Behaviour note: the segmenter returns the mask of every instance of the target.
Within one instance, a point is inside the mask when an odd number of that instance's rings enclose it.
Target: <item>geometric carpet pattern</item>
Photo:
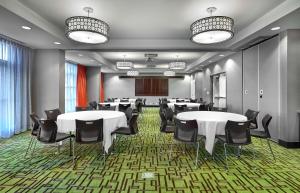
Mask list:
[[[77,166],[74,170],[69,159],[69,144],[64,142],[59,155],[56,147],[46,146],[38,143],[33,159],[23,158],[30,139],[30,133],[26,132],[4,140],[0,140],[0,192],[78,192],[117,192],[140,193],[145,192],[176,193],[203,192],[237,192],[241,193],[252,192],[291,192],[300,193],[300,149],[287,149],[280,146],[275,143],[271,143],[276,159],[276,163],[272,158],[264,141],[253,139],[255,156],[254,160],[250,150],[253,146],[243,150],[239,158],[233,154],[229,156],[229,170],[224,170],[224,159],[222,145],[216,143],[213,157],[206,154],[202,142],[200,148],[200,162],[197,169],[194,164],[196,150],[195,147],[174,143],[172,153],[172,158],[169,162],[170,143],[173,143],[172,134],[160,134],[159,130],[160,120],[157,108],[144,108],[143,113],[138,120],[140,135],[135,137],[118,137],[116,144],[115,153],[108,156],[104,166],[102,158],[99,154],[100,150],[99,145],[76,145],[76,154],[81,157],[77,160]]]

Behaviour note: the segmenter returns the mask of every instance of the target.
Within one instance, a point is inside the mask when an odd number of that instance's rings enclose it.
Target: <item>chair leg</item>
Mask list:
[[[276,161],[276,159],[272,149],[271,146],[269,139],[267,139],[267,142],[271,153],[273,157],[274,161]]]
[[[72,144],[73,153],[72,151],[73,159],[73,170],[74,168],[76,163],[74,162],[76,162],[75,155],[75,140],[73,140],[73,146]]]
[[[70,156],[72,156],[72,137],[70,137],[69,141],[70,145],[69,143],[70,146],[69,150],[70,152]],[[72,134],[70,131],[70,136]],[[74,140],[75,140],[75,139],[74,138]]]
[[[106,154],[104,146],[104,142],[102,141],[101,145],[100,143],[101,147],[100,145],[101,148],[100,148],[103,152],[104,159],[103,163],[103,167],[105,167],[106,159]]]
[[[169,155],[169,161],[171,161],[172,152],[173,144],[172,142],[171,145]]]
[[[199,150],[199,142],[197,142],[197,146],[196,155],[195,166],[197,169],[198,164],[198,160]]]
[[[35,150],[37,141],[32,142],[34,143],[33,146],[33,148],[31,154],[31,160],[34,155]]]
[[[31,149],[33,142],[34,138],[32,135],[26,151],[24,157],[25,159],[27,155],[29,150]]]
[[[224,143],[224,148],[225,162],[225,169],[228,170],[228,166],[227,155],[226,143]]]

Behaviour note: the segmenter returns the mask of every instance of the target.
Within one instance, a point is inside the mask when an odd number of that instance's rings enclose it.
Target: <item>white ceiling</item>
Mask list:
[[[116,61],[121,59],[125,53],[127,58],[136,63],[144,63],[144,52],[159,52],[157,63],[165,63],[172,61],[179,51],[183,60],[188,63],[188,69],[184,72],[192,72],[202,66],[220,59],[219,54],[230,55],[232,50],[239,48],[249,41],[259,36],[268,36],[276,34],[283,30],[300,28],[300,0],[175,0],[53,0],[0,0],[0,33],[21,42],[30,47],[38,49],[62,49],[73,50],[67,52],[66,58],[86,65],[97,66],[101,65],[108,72],[117,71],[114,67]],[[224,15],[232,17],[235,21],[235,35],[233,39],[221,44],[207,45],[198,45],[190,41],[190,24],[197,19],[208,16],[206,8],[214,5],[218,9],[215,15]],[[90,16],[106,21],[110,26],[110,40],[107,44],[93,45],[81,44],[68,40],[64,34],[64,23],[66,18],[77,15],[85,15],[82,8],[86,6],[94,7],[94,13]],[[22,25],[30,26],[33,30],[27,31],[21,29]],[[273,32],[269,29],[275,26],[280,26],[281,30]],[[53,41],[60,41],[62,45],[54,45]],[[81,52],[84,56],[77,57]]]

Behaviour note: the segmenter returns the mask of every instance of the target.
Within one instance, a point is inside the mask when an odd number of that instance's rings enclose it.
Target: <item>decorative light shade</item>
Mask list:
[[[175,72],[173,71],[165,71],[164,74],[164,76],[175,76]]]
[[[120,61],[116,63],[117,68],[120,69],[131,69],[133,67],[133,63],[131,62],[124,61]]]
[[[203,18],[196,21],[190,27],[192,34],[191,40],[194,42],[202,44],[209,44],[218,43],[231,39],[234,35],[233,29],[234,25],[234,21],[232,18],[224,16],[211,16],[209,17]],[[211,13],[217,10],[215,7],[211,7],[206,10]]]
[[[127,76],[138,76],[139,74],[139,72],[137,71],[127,71]]]
[[[176,70],[185,69],[186,65],[186,63],[184,62],[175,61],[177,62],[172,62],[169,64],[169,68],[173,70]]]
[[[66,37],[70,39],[78,42],[92,44],[97,44],[104,43],[108,41],[108,36],[109,26],[105,22],[95,18],[82,16],[75,16],[69,18],[65,21],[66,27]],[[89,7],[84,7],[84,11],[88,12],[88,15],[93,12],[93,9]]]

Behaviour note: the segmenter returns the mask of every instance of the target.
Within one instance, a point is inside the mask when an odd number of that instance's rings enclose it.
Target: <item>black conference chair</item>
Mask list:
[[[197,103],[197,99],[190,99],[190,102],[193,103]]]
[[[138,112],[141,113],[142,112],[142,108],[143,104],[141,100],[136,100],[135,105]]]
[[[90,106],[92,110],[97,110],[97,102],[95,101],[93,101],[89,103],[89,107]]]
[[[184,112],[191,111],[199,111],[199,108],[197,107],[184,107]]]
[[[132,105],[130,104],[119,104],[119,111],[124,112],[125,114],[126,109],[130,107]]]
[[[76,165],[75,146],[75,142],[78,143],[79,144],[89,144],[100,143],[100,150],[103,154],[104,158],[103,165],[105,165],[105,153],[103,141],[103,119],[100,119],[96,120],[76,120],[76,130],[75,141],[73,144],[73,164],[74,168]]]
[[[199,109],[199,111],[208,111],[208,105],[204,104],[200,104]]]
[[[93,110],[91,109],[93,108],[89,106],[87,107],[76,107],[76,112],[85,111]]]
[[[174,120],[175,124],[174,139],[179,142],[186,144],[195,145],[197,149],[196,150],[195,166],[197,167],[198,163],[199,148],[200,144],[197,138],[198,136],[198,125],[196,120],[180,120],[176,118]],[[171,158],[172,148],[173,145],[171,143],[170,153],[169,158]]]
[[[60,152],[60,145],[57,143],[68,139],[70,139],[70,154],[71,156],[71,151],[72,139],[73,135],[62,133],[57,132],[57,126],[55,121],[50,119],[46,119],[48,120],[39,120],[40,129],[37,135],[37,140],[42,143],[45,144],[57,144],[59,154]],[[36,145],[36,141],[33,147],[32,156],[33,157],[35,151]]]
[[[188,106],[186,104],[182,105],[174,104],[174,109],[176,110],[174,110],[176,115],[179,113],[184,112],[184,108]]]
[[[125,98],[124,98],[119,101],[121,102],[129,102],[129,99]]]
[[[39,119],[40,119],[35,113],[31,113],[33,114],[30,114],[30,117],[32,121],[32,124],[31,137],[30,141],[24,156],[26,158],[27,155],[29,151],[32,147],[33,143],[37,136],[40,128]]]
[[[245,146],[251,144],[251,137],[249,128],[250,122],[250,121],[243,122],[227,121],[225,128],[225,136],[217,136],[217,137],[224,145],[225,166],[226,169],[228,169],[228,165],[227,156],[228,158],[227,151],[227,146],[232,146],[237,148],[239,152],[241,146]],[[253,149],[252,151],[254,160],[255,156]],[[238,155],[239,156],[241,154],[238,154]]]
[[[128,107],[125,111],[126,119],[127,117],[127,121],[128,123],[130,119],[131,119],[133,115],[133,109],[130,107]]]
[[[212,111],[227,112],[227,108],[223,107],[225,108],[221,107],[214,107],[213,106]]]
[[[104,110],[115,111],[116,110],[116,106],[99,106],[99,110]]]
[[[254,137],[262,139],[266,139],[270,152],[271,153],[274,160],[276,160],[272,149],[271,146],[270,142],[271,136],[269,130],[269,125],[272,119],[272,116],[268,114],[267,114],[263,117],[262,121],[262,125],[264,130],[263,131],[257,130],[252,130],[251,128],[250,133],[252,137]]]
[[[259,111],[255,111],[250,109],[248,109],[245,114],[245,116],[246,116],[249,121],[250,119],[250,124],[249,128],[252,129],[256,129],[258,128],[257,117],[259,113]]]
[[[160,131],[163,133],[174,133],[175,128],[174,119],[174,114],[171,108],[166,108],[164,109],[159,112],[161,120]]]
[[[57,121],[58,114],[59,116],[61,113],[60,109],[56,108],[58,109],[46,110],[45,111],[46,115],[48,120],[52,120]]]
[[[129,136],[133,135],[137,135],[139,131],[138,128],[137,120],[138,118],[138,113],[133,113],[133,114],[130,120],[129,121],[128,126],[126,127],[120,127],[116,129],[116,130],[111,133],[111,135],[117,134],[121,135],[125,135]],[[113,150],[114,148],[114,142],[113,144]]]
[[[183,99],[176,99],[176,103],[186,102],[183,100]]]

